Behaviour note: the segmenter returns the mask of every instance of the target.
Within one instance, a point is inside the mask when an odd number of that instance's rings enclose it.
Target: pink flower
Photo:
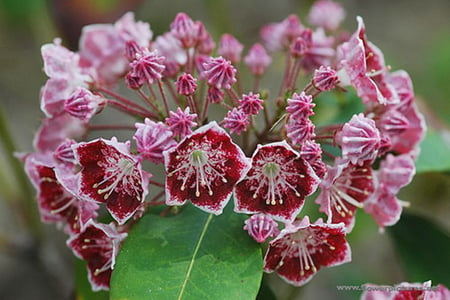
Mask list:
[[[303,205],[305,197],[314,192],[318,183],[318,179],[310,166],[284,141],[263,145],[259,145],[252,157],[252,166],[241,180],[237,184],[234,191],[235,207],[235,211],[241,213],[264,213],[271,216],[276,220],[284,222],[292,221],[300,211]]]
[[[148,180],[151,174],[142,171],[140,163],[129,153],[129,142],[125,143],[119,143],[114,137],[110,140],[105,140],[101,138],[90,142],[83,142],[74,146],[74,150],[77,161],[81,165],[79,188],[78,194],[85,200],[97,202],[106,204],[106,207],[113,217],[120,224],[124,224],[134,213],[142,203],[148,191]]]
[[[264,271],[270,273],[276,271],[281,278],[292,285],[299,286],[306,284],[322,267],[336,266],[351,261],[351,249],[345,238],[345,230],[342,224],[324,224],[321,219],[311,224],[308,217],[306,217],[300,221],[297,221],[292,224],[288,224],[275,239],[270,242],[264,260]]]
[[[216,58],[211,58],[208,62],[204,64],[204,70],[203,74],[207,80],[208,84],[215,87],[219,89],[223,88],[226,89],[231,89],[231,85],[236,82],[236,70],[229,60],[227,60],[222,57]]]
[[[263,100],[261,99],[259,94],[253,94],[251,91],[248,95],[243,94],[241,99],[239,99],[239,107],[248,115],[254,115],[258,114],[259,110],[263,109]]]
[[[174,36],[172,32],[167,32],[162,35],[158,36],[153,44],[153,49],[157,50],[160,55],[165,57],[165,60],[161,63],[165,65],[165,69],[163,73],[164,76],[171,77],[175,76],[178,72],[180,67],[186,64],[187,58],[186,52],[183,48],[180,41]],[[171,74],[166,74],[169,70]]]
[[[395,194],[390,191],[389,186],[383,183],[381,183],[376,186],[375,192],[368,198],[364,204],[364,211],[372,216],[380,227],[383,228],[387,226],[391,226],[398,222],[400,218],[402,211],[402,204]]]
[[[320,66],[320,68],[315,70],[314,72],[313,83],[314,87],[320,91],[326,91],[330,90],[334,88],[338,82],[338,78],[335,70],[329,67]]]
[[[55,117],[64,112],[64,102],[77,87],[87,87],[87,83],[90,79],[85,70],[80,65],[80,58],[78,54],[71,51],[61,45],[61,39],[55,39],[53,44],[46,44],[41,47],[41,54],[44,61],[44,71],[49,78],[44,86],[41,90],[41,110],[45,113],[47,117]]]
[[[285,49],[289,46],[291,42],[301,34],[303,30],[303,26],[299,19],[296,15],[290,15],[281,22],[268,24],[263,27],[260,32],[261,37],[265,44],[268,50],[273,52]]]
[[[334,45],[335,41],[334,37],[326,35],[322,28],[319,28],[312,32],[310,38],[310,43],[306,49],[306,50],[301,61],[302,68],[306,70],[307,72],[311,72],[316,69],[323,65],[327,66],[331,64],[334,59],[335,54]],[[304,36],[309,33],[309,30],[305,30],[301,35]]]
[[[124,42],[132,41],[136,42],[137,45],[141,47],[148,47],[153,36],[153,32],[152,32],[148,23],[140,21],[135,22],[135,17],[133,12],[127,12],[113,25],[118,32],[118,34]]]
[[[239,62],[241,57],[241,54],[243,50],[243,46],[235,37],[230,34],[223,34],[219,41],[218,54],[231,61],[231,63],[235,64]]]
[[[374,45],[366,40],[364,24],[362,18],[358,16],[358,29],[349,40],[338,47],[337,52],[337,59],[339,63],[338,72],[339,81],[342,86],[353,85],[357,93],[362,99],[365,104],[377,104],[396,103],[399,101],[398,96],[394,88],[386,80],[387,68],[384,63],[384,58],[382,52]]]
[[[223,209],[229,200],[235,183],[242,177],[248,167],[248,160],[240,148],[234,144],[228,134],[213,121],[195,131],[179,143],[176,147],[164,152],[166,171],[166,205],[182,205],[189,201],[204,211],[216,214],[221,214]]]
[[[244,57],[244,61],[250,70],[250,71],[254,76],[258,77],[262,76],[265,72],[267,68],[271,63],[272,59],[267,53],[264,47],[261,44],[257,43],[252,46],[248,52],[248,54]]]
[[[195,93],[197,86],[196,81],[197,83],[197,79],[192,76],[193,75],[186,73],[184,73],[180,75],[175,83],[176,87],[177,87],[177,91],[179,94],[187,96]]]
[[[137,129],[133,137],[136,141],[137,146],[137,150],[142,157],[151,161],[155,163],[160,163],[164,160],[162,152],[176,145],[175,141],[172,133],[166,125],[160,122],[156,123],[145,117],[144,123],[135,123],[135,126]]]
[[[269,216],[264,214],[256,214],[248,218],[245,222],[244,230],[247,230],[249,235],[256,241],[259,243],[265,242],[267,238],[272,237],[276,237],[280,232],[278,228],[278,224]]]
[[[412,180],[415,174],[415,165],[413,160],[410,155],[406,154],[395,156],[389,153],[384,160],[380,162],[380,167],[377,174],[378,181],[386,185],[386,186],[391,192],[395,194],[403,187],[409,184]]]
[[[34,148],[42,152],[55,150],[59,145],[67,139],[77,139],[83,137],[87,131],[87,122],[74,117],[73,117],[66,113],[50,118],[45,118],[43,121],[34,138],[33,143]]]
[[[358,164],[362,165],[366,160],[373,161],[377,156],[381,141],[380,133],[373,120],[366,117],[361,113],[353,116],[350,121],[343,126],[340,138],[342,152],[342,156],[349,159],[354,164]]]
[[[192,133],[192,128],[198,125],[194,120],[198,115],[190,113],[190,109],[188,106],[184,111],[178,107],[176,112],[170,111],[169,112],[170,117],[166,118],[165,122],[169,128],[173,133],[173,135],[183,138],[188,135]]]
[[[287,104],[286,111],[290,114],[292,118],[299,119],[306,118],[314,114],[313,109],[315,107],[315,103],[312,102],[312,96],[304,93],[306,92],[301,92],[301,94],[294,93],[291,98],[287,98]]]
[[[118,231],[113,224],[108,225],[96,223],[90,219],[81,232],[75,235],[71,236],[67,243],[68,247],[72,249],[73,253],[79,258],[87,261],[88,278],[91,284],[93,291],[105,290],[109,290],[111,274],[115,264],[115,259],[118,253],[121,244],[127,236],[127,233]]]
[[[341,23],[345,18],[346,13],[342,6],[338,3],[333,1],[327,0],[319,0],[314,3],[308,15],[308,20],[310,24],[318,27],[322,27],[329,31],[333,31],[337,29]]]
[[[198,26],[198,37],[197,50],[201,55],[205,55],[209,56],[213,51],[215,47],[215,43],[209,32],[205,29],[205,27],[203,23],[199,21],[195,21]]]
[[[138,53],[134,61],[130,63],[130,70],[129,72],[130,76],[137,78],[141,84],[145,83],[150,84],[161,79],[162,77],[162,72],[164,71],[165,67],[163,63],[165,59],[163,56],[159,56],[156,51],[148,52],[150,51],[145,51],[142,53]]]
[[[374,192],[374,180],[371,167],[368,163],[362,166],[354,165],[344,161],[338,161],[334,166],[329,168],[323,180],[319,185],[321,192],[316,199],[316,203],[321,205],[320,211],[326,213],[328,217],[328,223],[344,223],[347,234],[351,231],[354,225],[356,209],[364,207],[362,203]]]
[[[223,121],[223,126],[226,128],[230,129],[230,132],[239,134],[243,131],[246,131],[249,124],[248,116],[242,108],[236,108],[236,107],[229,111]]]
[[[173,21],[170,25],[171,32],[181,43],[183,48],[187,49],[193,47],[197,44],[198,40],[199,25],[192,20],[187,14],[183,13],[178,13]]]
[[[67,113],[84,121],[88,121],[98,112],[106,105],[106,99],[100,96],[94,94],[90,91],[82,87],[77,87],[68,99],[64,103],[64,109]]]

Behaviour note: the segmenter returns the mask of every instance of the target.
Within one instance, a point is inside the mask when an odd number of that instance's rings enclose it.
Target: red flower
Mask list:
[[[354,165],[347,162],[338,162],[335,166],[329,169],[320,185],[321,192],[315,202],[321,205],[320,211],[327,213],[329,223],[337,223],[344,222],[347,232],[351,231],[354,225],[355,213],[358,207],[361,208],[363,207],[362,203],[374,192],[374,181],[371,166],[367,163],[362,166]]]
[[[96,202],[105,203],[108,210],[116,221],[120,224],[125,223],[135,212],[144,200],[147,193],[148,180],[151,175],[143,171],[140,164],[129,152],[129,143],[120,143],[114,138],[111,140],[98,139],[90,142],[77,144],[74,148],[76,158],[78,162],[82,167],[81,171],[79,191],[80,196],[84,199]]]
[[[216,215],[221,214],[230,197],[235,183],[241,178],[248,166],[248,160],[240,148],[234,144],[228,134],[213,121],[195,131],[189,136],[180,142],[178,146],[169,150],[164,152],[167,178],[166,179],[166,205],[183,205],[187,201],[191,201],[194,205],[207,212],[215,213]]]
[[[108,290],[112,271],[114,267],[115,261],[121,242],[127,237],[127,233],[119,232],[112,224],[108,225],[104,224],[98,224],[90,220],[79,234],[72,236],[67,242],[67,244],[72,250],[75,255],[80,258],[87,261],[88,277],[94,291],[103,290]]]
[[[235,203],[235,211],[243,213],[265,213],[271,216],[276,220],[285,222],[293,220],[300,211],[303,205],[305,197],[315,191],[319,180],[309,164],[285,142],[277,142],[269,144],[263,146],[259,145],[252,158],[252,166],[243,179],[236,185],[234,193]]]
[[[320,219],[311,225],[307,216],[302,221],[298,221],[292,224],[283,229],[278,237],[271,241],[264,259],[264,271],[270,273],[276,270],[280,277],[289,283],[296,286],[300,286],[308,282],[320,268],[339,265],[351,261],[351,249],[345,238],[345,229],[343,224],[324,224]]]

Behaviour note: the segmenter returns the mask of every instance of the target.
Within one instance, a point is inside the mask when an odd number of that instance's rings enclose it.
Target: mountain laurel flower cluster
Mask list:
[[[43,69],[48,78],[40,93],[41,108],[45,116],[34,140],[35,151],[23,156],[26,171],[37,192],[37,204],[43,222],[56,224],[70,236],[67,243],[77,257],[86,261],[93,290],[108,289],[116,256],[129,231],[151,206],[167,206],[162,216],[188,203],[208,213],[220,215],[228,204],[234,207],[234,212],[248,216],[244,228],[255,241],[265,246],[264,272],[275,272],[287,282],[297,286],[305,284],[321,269],[351,261],[351,251],[345,237],[357,223],[355,218],[359,209],[371,214],[381,229],[396,224],[406,203],[397,198],[398,191],[410,182],[415,172],[414,164],[425,129],[424,119],[416,107],[411,79],[405,71],[393,71],[385,63],[382,51],[368,40],[363,19],[357,17],[357,31],[348,33],[338,27],[346,15],[341,6],[331,1],[320,0],[314,4],[309,16],[309,27],[295,15],[262,27],[260,42],[245,47],[234,35],[225,33],[216,42],[202,23],[183,13],[176,15],[167,32],[155,37],[148,23],[136,21],[133,13],[127,13],[113,24],[88,25],[83,28],[77,53],[65,48],[61,39],[42,46]],[[360,101],[351,117],[342,122],[319,117],[322,105],[326,107],[334,94]],[[301,212],[305,203],[316,201],[325,217],[312,222]],[[285,74],[271,74],[270,66],[280,56],[285,58]],[[279,82],[279,89],[270,91],[261,86],[265,78]],[[115,109],[124,117],[107,116]],[[252,78],[249,84],[241,78]]]

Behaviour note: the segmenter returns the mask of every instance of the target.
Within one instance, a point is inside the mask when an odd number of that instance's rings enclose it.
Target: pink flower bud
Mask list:
[[[174,20],[170,25],[171,31],[176,38],[181,42],[183,48],[187,49],[195,46],[198,40],[199,25],[194,22],[187,14],[183,13],[178,13]]]
[[[148,50],[143,53],[138,53],[135,60],[130,63],[131,70],[129,72],[130,76],[136,77],[141,81],[150,84],[162,78],[162,73],[165,68],[164,64],[165,57],[157,55],[156,51],[149,52]]]
[[[147,118],[146,118],[144,123],[135,123],[135,127],[138,128],[133,137],[136,141],[137,147],[138,152],[142,155],[142,157],[151,161],[155,163],[159,163],[163,162],[163,156],[162,152],[176,145],[176,143],[172,136],[174,136],[166,125],[160,122],[156,123]]]
[[[53,157],[58,161],[65,163],[71,164],[75,164],[75,158],[73,150],[71,146],[77,143],[72,139],[68,139],[62,143],[57,147],[53,153]]]
[[[341,136],[340,138],[342,150],[342,154],[344,158],[348,158],[353,164],[361,164],[367,160],[371,161],[376,158],[380,145],[381,140],[380,133],[373,120],[366,117],[361,113],[352,117],[350,121],[343,126]]]
[[[230,34],[223,34],[219,41],[218,54],[224,57],[229,60],[234,64],[239,62],[241,58],[241,54],[243,49],[243,45],[234,37]]]
[[[197,86],[196,81],[198,80],[192,76],[193,75],[186,73],[182,73],[184,74],[180,75],[175,83],[176,87],[177,87],[177,91],[179,94],[187,96],[195,93]]]
[[[259,111],[259,110],[263,109],[262,102],[263,104],[263,100],[261,99],[259,94],[254,94],[251,92],[247,95],[244,94],[240,100],[239,101],[239,106],[246,114],[251,115],[256,115]]]
[[[312,96],[308,95],[304,92],[300,93],[302,94],[293,93],[292,98],[287,99],[287,102],[288,106],[286,107],[286,111],[290,114],[292,118],[299,119],[308,117],[315,114],[314,113],[312,109],[316,106],[315,105],[312,101]]]
[[[198,124],[193,120],[198,116],[195,114],[190,114],[190,108],[188,107],[183,111],[178,107],[176,112],[169,111],[170,117],[165,120],[166,124],[175,136],[179,136],[182,138],[192,133],[192,128]]]
[[[84,88],[78,87],[72,94],[64,103],[64,108],[67,113],[82,120],[88,120],[100,110],[102,109],[105,104],[105,99],[99,96],[92,94],[92,92]]]
[[[236,82],[236,71],[235,67],[231,63],[231,62],[227,60],[222,57],[212,58],[208,62],[203,65],[205,69],[203,73],[207,81],[210,86],[214,86],[219,89],[223,88],[227,89],[231,89],[231,85]]]
[[[211,103],[219,103],[223,101],[224,97],[225,96],[223,91],[213,86],[208,87],[207,100],[208,101]]]
[[[280,232],[278,228],[278,224],[269,216],[264,214],[256,214],[245,220],[245,225],[243,229],[248,231],[248,233],[256,242],[261,243],[265,242],[267,238],[272,237],[276,237]]]
[[[327,0],[320,0],[315,2],[311,8],[308,16],[308,20],[310,24],[315,26],[322,27],[329,31],[333,31],[337,29],[346,16],[345,11],[339,3],[333,1]]]
[[[338,79],[337,74],[335,70],[329,67],[320,66],[320,68],[315,70],[313,79],[313,83],[314,87],[320,91],[327,91],[333,89],[336,85],[338,81]]]
[[[267,53],[264,47],[260,44],[256,42],[250,49],[248,53],[244,58],[244,62],[249,68],[251,72],[254,76],[262,76],[265,72],[268,66],[271,63],[272,59]]]
[[[230,132],[239,134],[243,131],[246,131],[249,123],[248,116],[242,109],[238,108],[234,108],[230,111],[229,111],[224,119],[224,127],[230,129]]]

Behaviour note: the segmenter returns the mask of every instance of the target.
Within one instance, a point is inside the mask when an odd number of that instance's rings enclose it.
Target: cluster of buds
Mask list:
[[[261,30],[262,43],[253,44],[246,53],[242,44],[230,34],[224,34],[216,44],[201,22],[180,12],[170,25],[170,30],[154,39],[149,24],[135,20],[130,12],[113,24],[90,25],[83,28],[78,53],[64,47],[59,39],[42,47],[45,74],[49,77],[41,92],[41,107],[46,116],[34,140],[35,151],[24,157],[26,171],[38,192],[37,199],[43,222],[58,223],[70,236],[67,245],[80,257],[88,262],[89,278],[94,290],[107,289],[116,254],[128,231],[151,205],[181,206],[189,202],[204,211],[219,215],[232,197],[235,212],[252,215],[245,223],[245,229],[258,242],[269,242],[263,265],[266,272],[276,271],[286,281],[298,286],[308,282],[320,268],[351,261],[350,248],[344,236],[354,227],[356,210],[361,209],[373,216],[381,228],[396,224],[405,203],[396,198],[397,192],[411,181],[415,171],[414,164],[425,129],[423,118],[416,108],[411,80],[405,71],[392,72],[385,64],[382,52],[366,38],[363,20],[358,18],[358,29],[352,34],[341,31],[338,26],[346,14],[335,2],[320,0],[314,5],[309,16],[312,27],[306,27],[295,14],[280,22],[266,25]],[[318,125],[314,123],[316,99],[322,93],[345,93],[354,90],[361,100],[365,110],[357,111],[346,123]],[[267,74],[274,54],[286,57],[286,68],[277,92],[260,89],[260,79]],[[318,190],[316,201],[328,220],[310,223],[308,216],[301,215],[305,199]],[[95,115],[106,114],[110,108],[123,112],[124,118],[113,124],[97,124]],[[131,131],[130,139],[123,141],[98,135],[99,130]],[[165,168],[165,182],[152,181],[151,166],[144,171],[144,165],[163,164]],[[113,219],[110,224],[102,224],[98,217],[99,207],[105,207]],[[246,71],[255,79],[247,87],[241,79]],[[300,74],[308,81],[304,88],[298,86]],[[217,120],[212,120],[211,107]]]

